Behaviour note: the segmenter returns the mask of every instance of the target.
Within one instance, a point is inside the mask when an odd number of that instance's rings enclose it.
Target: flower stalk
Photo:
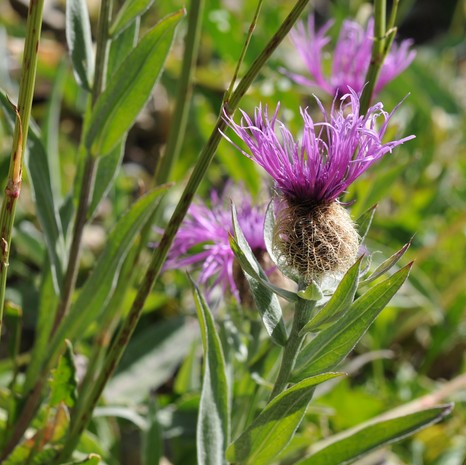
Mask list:
[[[282,358],[278,374],[276,380],[269,398],[269,402],[286,389],[300,349],[307,334],[300,334],[306,323],[310,320],[317,301],[300,299],[296,304],[291,331],[283,352]]]

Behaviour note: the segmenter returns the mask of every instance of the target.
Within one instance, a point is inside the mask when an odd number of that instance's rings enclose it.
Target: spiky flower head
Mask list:
[[[199,280],[200,284],[208,284],[210,289],[219,284],[225,292],[229,290],[239,302],[240,298],[237,282],[235,278],[234,255],[229,243],[229,234],[233,234],[233,228],[231,214],[230,195],[235,193],[228,187],[220,197],[217,192],[212,191],[209,206],[200,201],[191,205],[186,218],[175,238],[165,266],[166,269],[178,269],[194,265],[200,265],[201,269]],[[253,205],[250,197],[242,191],[241,200],[237,207],[238,222],[253,252],[259,255],[266,252],[263,233],[264,223],[264,211],[260,207]]]
[[[387,142],[382,141],[392,114],[384,111],[381,102],[371,106],[365,115],[360,114],[359,96],[352,90],[341,98],[341,106],[333,105],[329,115],[316,97],[323,120],[316,123],[305,109],[301,109],[303,129],[301,138],[295,138],[278,117],[279,105],[270,118],[267,108],[257,107],[252,120],[244,111],[239,125],[232,118],[225,116],[227,123],[248,147],[248,152],[239,149],[267,171],[274,180],[279,197],[277,212],[274,247],[285,265],[307,282],[320,278],[323,274],[344,271],[354,262],[359,246],[358,236],[348,213],[336,200],[367,169],[395,147],[415,136]]]
[[[319,87],[331,96],[346,94],[351,88],[360,94],[365,84],[365,77],[370,64],[374,34],[374,21],[372,17],[368,22],[366,30],[355,21],[345,20],[342,25],[334,50],[330,76],[326,76],[323,71],[324,53],[324,47],[330,42],[330,38],[326,34],[332,25],[332,21],[327,22],[323,27],[316,31],[314,15],[310,15],[307,23],[301,22],[290,32],[290,37],[309,72],[311,78],[295,73],[286,72],[295,82],[307,86]],[[408,67],[415,57],[416,52],[411,49],[412,40],[404,40],[399,44],[392,44],[391,48],[384,61],[374,90],[377,94],[388,82],[392,80]]]

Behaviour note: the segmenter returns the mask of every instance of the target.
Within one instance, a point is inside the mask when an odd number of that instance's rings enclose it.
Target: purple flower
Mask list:
[[[210,288],[219,284],[225,292],[228,288],[236,299],[240,298],[234,275],[234,255],[229,243],[229,233],[233,234],[230,204],[226,194],[220,197],[214,190],[211,194],[210,207],[201,202],[191,205],[188,214],[175,239],[165,266],[166,269],[182,268],[191,265],[201,265],[201,273],[199,279],[200,284],[209,283]],[[251,199],[242,192],[242,201],[237,207],[238,221],[253,252],[262,252],[266,250],[263,234],[264,220],[264,212],[258,207],[252,205]]]
[[[300,23],[291,31],[290,36],[292,41],[303,60],[310,74],[310,78],[294,73],[286,73],[294,80],[301,85],[310,86],[317,86],[332,96],[346,94],[351,88],[360,94],[364,86],[366,74],[370,64],[374,32],[374,22],[372,17],[369,21],[365,31],[358,23],[348,20],[344,21],[334,50],[330,77],[325,76],[323,70],[323,49],[330,42],[330,38],[325,34],[332,25],[332,21],[328,22],[316,32],[314,16],[310,15],[307,26],[304,22]],[[404,40],[399,45],[393,44],[382,66],[375,88],[375,93],[379,92],[385,85],[408,67],[415,57],[416,52],[410,49],[412,40]]]
[[[335,200],[362,174],[372,165],[397,146],[415,136],[409,136],[402,139],[383,143],[382,140],[393,112],[389,114],[383,110],[383,105],[378,103],[371,107],[365,115],[360,115],[359,96],[352,90],[341,98],[341,106],[335,109],[335,101],[328,116],[320,101],[316,98],[317,103],[322,113],[323,122],[314,122],[306,109],[300,109],[304,124],[302,137],[297,140],[278,118],[279,104],[270,119],[267,108],[257,107],[252,120],[243,110],[241,124],[236,124],[232,118],[225,117],[228,124],[247,145],[250,152],[241,151],[266,170],[275,181],[276,187],[285,198],[293,201],[311,203],[328,203]],[[379,129],[376,124],[379,118],[383,120]]]

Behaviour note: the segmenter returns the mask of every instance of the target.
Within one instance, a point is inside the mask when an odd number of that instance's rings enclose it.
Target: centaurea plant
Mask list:
[[[9,465],[44,465],[118,463],[119,423],[104,417],[116,415],[133,422],[142,438],[142,451],[130,451],[144,463],[191,463],[202,465],[297,463],[346,463],[443,418],[451,406],[417,407],[394,419],[380,418],[317,447],[307,458],[281,458],[303,419],[316,386],[343,374],[335,372],[409,275],[410,264],[387,277],[406,247],[371,272],[356,258],[360,237],[342,201],[343,192],[368,168],[413,136],[384,141],[391,116],[380,104],[359,106],[372,39],[371,22],[366,32],[348,21],[336,50],[332,78],[324,78],[320,57],[327,40],[324,29],[316,33],[312,21],[304,39],[293,35],[299,50],[307,39],[316,39],[309,83],[320,86],[336,99],[328,112],[317,99],[318,118],[301,109],[302,135],[297,138],[279,118],[279,104],[269,117],[268,108],[258,107],[253,118],[243,112],[242,123],[234,123],[234,112],[258,74],[301,15],[309,0],[296,0],[285,19],[276,11],[278,28],[254,59],[246,52],[255,29],[264,20],[260,14],[263,1],[259,1],[235,69],[225,65],[225,72],[236,69],[223,97],[210,100],[220,104],[209,138],[178,165],[179,155],[205,140],[200,136],[192,145],[183,143],[197,64],[232,58],[219,43],[215,25],[203,28],[202,19],[219,19],[219,7],[200,0],[188,1],[187,8],[168,14],[169,1],[157,6],[151,14],[168,13],[151,27],[149,17],[140,31],[141,18],[153,2],[101,0],[98,22],[91,21],[85,0],[66,0],[66,37],[70,60],[56,76],[45,121],[30,122],[44,0],[30,1],[19,99],[0,91],[0,102],[7,125],[15,128],[1,223],[0,309],[7,295],[16,301],[18,292],[25,298],[5,305],[6,324],[2,328],[8,348],[1,350],[0,462]],[[173,83],[179,68],[177,91],[177,103],[166,148],[155,170],[152,189],[135,201],[118,183],[129,131],[157,87],[174,40],[178,41],[178,23],[187,24],[182,67],[173,66],[166,82]],[[228,188],[222,196],[212,192],[210,204],[192,200],[229,125],[246,146],[242,151],[271,174],[276,195],[265,214],[244,194],[229,211]],[[217,284],[226,303],[233,294],[238,304],[216,321],[195,281],[191,283],[199,325],[187,324],[193,308],[176,309],[176,318],[165,319],[165,289],[158,283],[155,308],[149,298],[162,269],[201,266],[198,282],[208,289]],[[157,246],[146,248],[160,213],[159,197],[167,191],[173,173],[182,178],[181,166],[189,177]],[[406,66],[414,56],[407,41],[387,54],[391,40],[384,40],[371,74],[376,76],[385,58],[376,90]],[[82,267],[81,254],[90,222],[113,225],[92,267]],[[24,157],[27,183],[35,207],[16,219],[28,228],[13,227],[16,205],[20,206],[22,153]],[[297,282],[295,287],[280,288],[268,271],[276,265]],[[122,375],[132,398],[123,408],[111,392]],[[37,321],[33,344],[21,344],[23,309],[28,322]],[[374,30],[383,30],[385,1],[376,0]],[[66,111],[66,124],[60,125],[60,88],[66,88],[66,106],[81,103]],[[322,296],[324,277],[332,275],[338,283],[335,292]],[[212,56],[198,57],[200,35],[215,32],[205,40]],[[238,312],[254,300],[258,316]],[[98,208],[105,196],[112,206],[110,214]],[[84,370],[76,370],[75,353],[85,360]],[[150,379],[141,403],[135,394]],[[20,288],[7,289],[7,270],[14,286],[20,280]],[[76,142],[72,156],[58,152]],[[196,421],[196,440],[185,434]],[[163,401],[157,411],[158,387],[163,388]],[[115,371],[130,342],[133,348]],[[149,324],[135,330],[142,315]],[[193,100],[195,111],[210,112]],[[72,133],[60,129],[73,125]],[[121,205],[131,204],[123,214]]]

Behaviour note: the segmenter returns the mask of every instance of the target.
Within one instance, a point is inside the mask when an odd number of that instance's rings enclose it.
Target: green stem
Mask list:
[[[178,158],[185,136],[187,121],[190,105],[192,90],[192,78],[195,67],[195,63],[197,59],[201,33],[201,26],[205,0],[191,0],[188,19],[188,28],[184,43],[185,47],[180,78],[177,84],[177,94],[173,118],[164,155],[161,160],[161,164],[155,176],[156,186],[169,181],[172,169]]]
[[[316,301],[311,301],[300,299],[296,305],[291,332],[284,349],[281,362],[280,369],[269,399],[269,402],[279,394],[285,390],[289,382],[290,376],[295,364],[299,351],[306,336],[306,334],[300,335],[301,330],[309,320],[315,306]]]
[[[186,214],[195,193],[213,157],[222,136],[220,132],[225,130],[227,124],[223,118],[223,110],[231,115],[261,69],[298,19],[309,0],[298,0],[290,13],[266,46],[251,66],[228,101],[225,102],[208,142],[200,154],[197,162],[162,238],[153,256],[128,315],[121,327],[111,347],[103,368],[98,377],[93,387],[89,407],[83,414],[71,427],[71,431],[60,458],[67,458],[74,448],[91,418],[93,410],[104,388],[106,383],[113,373],[139,320],[145,301],[158,277],[173,240]]]
[[[260,12],[263,2],[262,0],[259,0],[256,9],[253,19],[251,22],[245,42],[240,57],[238,61],[235,69],[234,74],[229,87],[225,95],[225,100],[229,99],[233,91],[234,86],[238,77],[240,68],[246,54],[253,33],[255,29]]]
[[[365,86],[360,101],[360,114],[362,115],[366,113],[370,106],[376,82],[386,54],[385,44],[386,38],[386,0],[375,0],[374,15],[374,39],[370,65],[365,78]]]
[[[74,225],[67,267],[64,279],[63,292],[56,313],[52,334],[54,334],[62,320],[68,311],[71,303],[71,299],[76,283],[79,266],[79,262],[81,251],[82,236],[87,220],[88,209],[91,199],[95,181],[95,177],[97,165],[97,160],[87,152],[86,156],[77,210]],[[95,66],[95,73],[91,101],[93,106],[105,87],[109,47],[109,26],[111,18],[112,4],[112,0],[103,0],[101,4],[96,47]],[[86,117],[91,113],[87,112]]]
[[[87,221],[87,213],[90,201],[95,178],[96,164],[96,160],[92,157],[88,156],[86,160],[83,175],[79,201],[75,220],[66,273],[64,279],[62,295],[56,311],[54,323],[52,331],[52,335],[56,332],[57,328],[68,311],[71,303],[71,299],[76,283],[78,273],[81,248],[82,235]]]
[[[0,214],[0,336],[2,331],[3,310],[4,306],[8,265],[17,200],[20,194],[22,179],[22,156],[25,150],[34,91],[37,63],[37,59],[40,35],[41,31],[44,0],[31,0],[28,15],[26,28],[27,32],[25,42],[22,69],[22,74],[19,91],[18,106],[16,110],[17,116],[14,132],[11,158],[6,188]]]

